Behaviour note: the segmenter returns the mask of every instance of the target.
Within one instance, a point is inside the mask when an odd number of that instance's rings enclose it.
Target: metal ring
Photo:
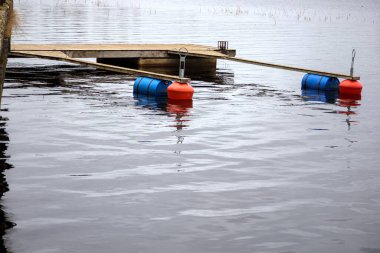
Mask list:
[[[182,47],[178,50],[179,52],[180,57],[185,57],[189,54],[187,53],[189,52],[187,48],[183,47]]]

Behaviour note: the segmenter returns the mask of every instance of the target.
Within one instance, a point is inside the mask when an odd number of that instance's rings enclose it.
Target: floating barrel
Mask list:
[[[338,90],[339,86],[339,81],[338,79],[334,77],[324,76],[313,74],[305,74],[305,75],[302,80],[302,89],[307,89],[328,90]]]
[[[167,96],[167,89],[171,82],[147,77],[139,77],[135,80],[134,84],[134,88],[133,89],[134,93],[150,96],[164,97]]]
[[[362,85],[360,82],[353,80],[343,80],[339,85],[339,93],[344,94],[351,95],[357,99],[360,99],[362,89]]]
[[[193,96],[194,90],[194,89],[190,84],[184,83],[174,82],[169,86],[167,90],[168,96],[169,99],[174,100],[191,100]]]

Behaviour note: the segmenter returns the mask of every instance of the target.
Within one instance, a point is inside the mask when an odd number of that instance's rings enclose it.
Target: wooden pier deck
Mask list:
[[[189,82],[190,78],[182,78],[177,76],[167,75],[129,68],[122,66],[115,66],[114,62],[117,63],[119,59],[123,59],[125,64],[133,62],[138,65],[170,66],[179,66],[179,56],[173,54],[178,53],[181,48],[185,48],[190,53],[202,55],[202,58],[196,56],[197,59],[190,59],[196,64],[203,63],[203,66],[216,68],[216,58],[226,56],[235,56],[235,50],[223,50],[223,52],[216,47],[190,44],[16,44],[11,47],[11,56],[24,57],[34,57],[54,60],[58,60],[72,63],[85,65],[116,72],[134,75],[140,75],[167,80],[183,82]],[[78,58],[96,58],[99,62],[92,62]]]
[[[179,66],[179,61],[178,53],[180,49],[186,48],[188,57],[187,56],[186,65],[191,64],[201,68],[216,68],[216,63],[218,59],[238,62],[268,67],[301,72],[321,75],[354,80],[360,80],[360,76],[351,76],[347,74],[330,72],[286,65],[259,61],[235,57],[237,51],[233,49],[228,49],[222,50],[216,47],[192,44],[17,44],[11,46],[11,55],[25,57],[37,57],[55,60],[60,60],[73,63],[86,65],[111,71],[119,72],[134,75],[144,75],[150,77],[166,80],[173,80],[183,82],[191,81],[187,78],[181,78],[177,76],[167,75],[144,71],[133,68],[127,68],[123,65],[117,66],[121,59],[123,64],[135,63],[139,66]],[[97,58],[98,63],[79,59],[77,58]]]
[[[168,51],[177,51],[182,48],[186,48],[189,52],[206,56],[235,56],[236,52],[235,50],[231,49],[226,50],[224,54],[216,47],[192,44],[13,44],[10,51],[19,52],[33,52],[37,51],[42,52],[42,51],[49,52],[61,52],[72,58],[159,58],[172,57],[168,53]]]
[[[44,59],[62,61],[96,68],[114,72],[132,75],[137,76],[143,76],[165,80],[172,81],[176,81],[184,83],[190,82],[190,78],[182,78],[178,76],[167,75],[151,72],[129,68],[122,67],[113,65],[100,63],[83,60],[69,57],[65,54],[59,51],[55,52],[41,51],[11,51],[10,56],[33,58],[40,58]]]

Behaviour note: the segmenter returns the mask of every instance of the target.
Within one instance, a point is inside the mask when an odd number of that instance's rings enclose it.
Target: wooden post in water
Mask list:
[[[8,56],[8,54],[10,50],[11,32],[10,31],[11,27],[9,27],[10,24],[8,23],[12,12],[13,10],[13,0],[0,0],[0,107],[1,109],[1,104],[5,74],[6,67]]]

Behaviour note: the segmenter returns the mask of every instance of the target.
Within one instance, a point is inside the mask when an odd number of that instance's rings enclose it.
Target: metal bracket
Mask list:
[[[188,54],[188,49],[184,47],[183,47],[178,50],[180,58],[179,72],[179,76],[180,78],[184,78],[185,70],[185,61]]]
[[[354,48],[352,51],[352,59],[350,71],[350,76],[353,77],[354,69],[354,63],[356,54],[356,50]]]

